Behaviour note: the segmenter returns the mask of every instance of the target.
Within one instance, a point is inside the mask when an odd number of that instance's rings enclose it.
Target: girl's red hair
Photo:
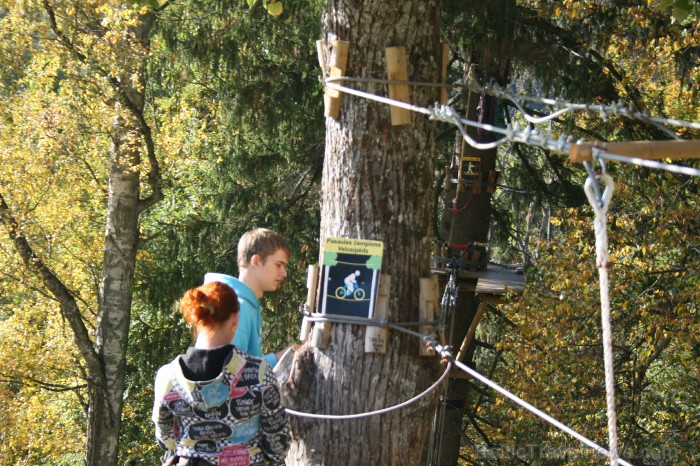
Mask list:
[[[187,322],[197,327],[212,328],[229,319],[230,315],[239,313],[239,307],[238,298],[234,290],[227,285],[220,282],[213,282],[188,290],[184,295],[180,303],[180,311]]]

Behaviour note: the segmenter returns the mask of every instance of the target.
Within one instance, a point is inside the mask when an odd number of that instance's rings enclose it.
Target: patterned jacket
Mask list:
[[[290,438],[287,418],[271,367],[266,361],[249,355],[232,346],[231,353],[226,357],[222,371],[215,379],[201,382],[189,380],[184,376],[180,361],[182,354],[168,364],[160,368],[155,378],[155,399],[152,418],[155,425],[156,439],[163,449],[175,451],[178,456],[189,458],[201,458],[212,464],[222,466],[264,466],[266,460],[277,463],[283,461],[289,446]]]

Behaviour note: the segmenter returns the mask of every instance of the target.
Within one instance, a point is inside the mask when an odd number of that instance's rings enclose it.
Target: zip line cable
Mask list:
[[[400,84],[424,87],[433,87],[440,88],[444,87],[466,89],[479,93],[484,93],[502,99],[511,101],[522,114],[527,121],[534,124],[550,121],[563,114],[574,111],[580,111],[600,115],[604,120],[610,115],[616,115],[660,125],[666,125],[696,129],[700,129],[700,123],[652,116],[645,112],[639,112],[627,106],[620,100],[614,103],[606,105],[602,104],[579,104],[555,99],[522,95],[518,96],[501,88],[497,83],[481,85],[473,80],[466,84],[420,82],[405,80],[396,80],[376,78],[357,78],[344,77],[327,77],[323,80],[326,84],[348,82],[386,84]],[[541,117],[534,117],[527,112],[521,102],[527,102],[559,108],[551,114]],[[678,138],[673,132],[667,132],[671,137]]]
[[[511,101],[522,114],[527,121],[534,124],[550,121],[563,114],[573,111],[584,111],[590,114],[598,114],[605,121],[609,115],[617,115],[649,123],[661,130],[672,139],[679,139],[681,138],[664,125],[693,128],[700,129],[700,123],[689,122],[678,120],[652,117],[647,113],[637,111],[626,106],[621,100],[611,105],[587,104],[578,104],[552,99],[527,96],[516,96],[509,92],[504,90],[496,83],[482,86],[473,81],[468,84],[469,89],[475,92],[483,92],[496,97]],[[555,107],[564,107],[559,110],[539,118],[533,117],[526,111],[521,103],[525,101]]]
[[[426,115],[432,119],[454,124],[459,121],[458,128],[467,142],[479,144],[466,134],[464,127],[469,126],[504,135],[504,137],[492,143],[488,143],[488,148],[492,148],[507,142],[521,143],[561,153],[568,153],[574,143],[572,137],[561,134],[557,139],[552,138],[552,133],[541,134],[538,130],[528,125],[525,130],[521,130],[519,124],[509,125],[505,128],[489,124],[476,122],[459,116],[452,107],[436,105],[432,108],[427,108],[339,85],[332,82],[327,82],[326,87],[342,92]],[[635,157],[629,157],[602,150],[598,150],[598,158],[615,160],[639,166],[643,166],[691,176],[700,176],[700,169],[651,161]]]
[[[575,438],[595,451],[603,456],[610,457],[610,453],[608,450],[570,428],[564,424],[540,410],[534,406],[505,389],[473,369],[458,361],[453,357],[448,346],[442,346],[434,339],[434,335],[423,335],[417,332],[414,332],[401,327],[389,326],[403,332],[416,336],[432,346],[440,357],[455,365],[459,369],[468,374],[539,417]],[[624,466],[634,466],[622,459],[618,459],[618,464]]]

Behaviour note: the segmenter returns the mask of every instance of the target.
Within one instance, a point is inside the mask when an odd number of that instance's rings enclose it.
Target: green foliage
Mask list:
[[[700,339],[697,310],[700,255],[694,246],[700,238],[697,210],[699,200],[697,180],[680,181],[671,176],[657,176],[644,170],[624,168],[616,172],[614,177],[621,180],[612,202],[610,233],[611,286],[610,290],[617,379],[616,384],[619,433],[625,457],[634,463],[691,464],[698,433],[694,421],[699,414],[696,393],[698,362],[692,355]],[[504,360],[499,376],[521,396],[593,440],[606,445],[605,397],[603,383],[601,338],[594,242],[589,208],[564,211],[553,219],[557,232],[550,240],[541,242],[538,263],[528,276],[528,287],[521,301],[509,306],[506,312],[515,328],[504,329],[495,342]],[[546,445],[561,450],[574,447],[565,439],[554,440],[547,425],[527,423],[528,416],[516,408],[501,404],[503,415],[515,425],[508,433],[494,431],[494,441],[512,442],[512,438],[533,440],[533,432],[539,439],[537,445]],[[590,464],[590,458],[574,456],[566,464]],[[660,459],[652,457],[659,452],[667,452],[670,456]]]
[[[163,3],[139,0],[123,11],[99,4],[89,15],[108,30],[104,35],[74,34],[77,45],[95,53],[95,61],[82,67],[52,39],[41,12],[30,1],[23,11],[13,1],[0,4],[0,189],[10,202],[31,242],[80,300],[86,322],[92,326],[98,298],[110,127],[114,94],[94,65],[127,66],[136,58],[117,39],[137,11],[157,11],[145,91],[167,198],[141,216],[143,247],[139,252],[130,335],[120,465],[155,464],[160,453],[153,440],[151,420],[152,384],[156,369],[191,344],[191,335],[177,311],[177,301],[186,289],[199,285],[207,270],[236,275],[236,243],[244,230],[268,226],[289,238],[292,249],[288,281],[263,299],[266,351],[279,350],[296,339],[301,318],[297,311],[305,296],[306,265],[318,262],[319,186],[324,142],[321,86],[314,41],[320,36],[320,1],[285,0],[281,17],[281,2],[230,2],[202,0]],[[600,328],[591,214],[581,188],[586,173],[559,155],[515,145],[499,154],[500,188],[495,195],[491,250],[495,260],[527,264],[528,289],[519,301],[486,315],[478,331],[477,367],[490,371],[508,388],[601,444],[606,443]],[[610,215],[613,308],[620,434],[624,457],[641,464],[691,464],[700,434],[697,424],[700,329],[698,324],[700,224],[697,181],[619,165],[607,167],[618,184]],[[491,67],[507,57],[511,83],[522,92],[589,102],[610,102],[621,99],[653,114],[695,121],[700,120],[697,5],[682,0],[638,3],[525,0],[514,2],[444,2],[444,34],[463,55]],[[79,464],[84,440],[84,374],[56,305],[21,266],[7,238],[2,237],[0,263],[0,461],[10,464]],[[539,445],[570,456],[554,459],[541,447],[530,464],[589,464],[597,460],[573,441],[486,390],[470,393],[467,435],[482,452],[503,452],[502,464],[517,463],[516,445]],[[619,117],[581,114],[552,123],[551,131],[608,140],[665,137],[652,125]],[[82,18],[88,10],[73,2],[60,2],[62,17]],[[444,143],[438,156],[449,159],[453,147]],[[677,129],[679,136],[698,138],[696,130]],[[463,70],[456,63],[449,72],[456,78]],[[511,107],[507,118],[519,119]]]
[[[149,238],[139,257],[127,379],[129,394],[125,411],[129,426],[124,430],[121,454],[123,464],[139,464],[139,458],[155,462],[159,452],[152,440],[150,415],[153,377],[158,367],[191,345],[191,337],[177,309],[177,302],[186,289],[200,285],[205,272],[212,271],[237,275],[236,248],[240,235],[253,227],[269,227],[288,238],[292,251],[287,279],[276,293],[268,293],[263,300],[265,351],[278,351],[297,339],[301,317],[297,311],[305,296],[306,265],[318,262],[318,187],[323,151],[322,99],[313,42],[319,33],[318,11],[310,6],[288,1],[281,22],[239,4],[212,1],[176,2],[161,13],[153,43],[154,56],[149,66],[153,77],[149,91],[154,103],[154,111],[165,124],[159,130],[166,176],[165,201],[149,211],[142,224],[144,236]]]
[[[581,189],[587,173],[560,155],[521,145],[505,145],[497,159],[500,189],[495,193],[490,248],[496,262],[525,264],[529,286],[518,301],[487,314],[478,329],[475,365],[507,388],[603,446],[607,443],[599,297],[591,211]],[[610,211],[611,291],[621,454],[635,464],[692,464],[696,459],[698,397],[692,388],[698,384],[698,300],[700,220],[697,214],[698,181],[610,162],[607,169],[618,183]],[[532,1],[480,3],[445,2],[444,27],[462,62],[479,64],[477,76],[485,81],[498,78],[498,64],[508,62],[511,88],[528,95],[539,95],[579,102],[608,103],[619,100],[651,113],[694,122],[699,120],[698,83],[700,31],[697,21],[683,19],[654,2],[621,5],[617,2]],[[603,459],[508,401],[475,384],[466,405],[464,458],[478,458],[479,464],[591,464]],[[669,134],[645,122],[609,115],[578,113],[537,128],[588,140],[667,139]],[[678,136],[698,139],[696,129],[673,128]],[[527,124],[511,107],[505,121]],[[547,105],[529,104],[534,115],[552,111]],[[496,16],[489,8],[498,4],[502,12]]]

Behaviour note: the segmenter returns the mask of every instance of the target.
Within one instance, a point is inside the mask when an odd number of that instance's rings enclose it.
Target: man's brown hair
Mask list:
[[[259,228],[245,232],[240,239],[238,245],[238,253],[237,260],[239,268],[247,268],[251,259],[254,255],[258,254],[263,261],[269,256],[274,254],[277,250],[281,249],[285,251],[288,257],[291,255],[291,250],[287,241],[284,237],[271,230],[263,228]]]

